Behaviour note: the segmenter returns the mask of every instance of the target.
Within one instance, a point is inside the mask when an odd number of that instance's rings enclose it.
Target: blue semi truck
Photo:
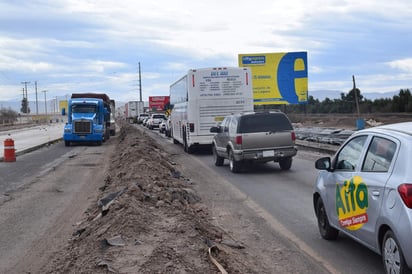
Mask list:
[[[116,110],[111,108],[111,101],[108,95],[103,93],[73,93],[68,103],[68,111],[67,109],[68,120],[64,128],[63,140],[64,140],[66,146],[70,146],[71,143],[76,143],[80,142],[87,143],[94,143],[100,145],[110,138],[111,118],[111,112]]]

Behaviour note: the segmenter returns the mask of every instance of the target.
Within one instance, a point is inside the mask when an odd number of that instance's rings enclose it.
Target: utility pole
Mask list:
[[[27,81],[22,82],[20,83],[25,85],[25,88],[23,88],[23,101],[25,105],[23,108],[26,112],[27,113],[28,113],[29,107],[29,105],[27,93],[27,84],[31,83]]]
[[[46,90],[41,91],[44,92],[44,98],[45,112],[46,117],[47,115],[47,102],[46,104],[47,100],[46,97],[46,93],[49,91]]]
[[[353,80],[353,89],[355,97],[357,112],[358,119],[360,116],[360,112],[358,99],[356,87],[355,81],[355,77],[354,75],[352,76]]]
[[[27,100],[27,84],[31,83],[26,81],[24,82],[20,82],[25,85],[25,97]]]
[[[141,73],[140,62],[138,63],[139,67],[139,85],[140,99],[140,103],[142,100],[142,94],[141,79]]]
[[[35,81],[35,87],[36,101],[36,115],[38,115],[38,100],[37,85],[37,81]]]

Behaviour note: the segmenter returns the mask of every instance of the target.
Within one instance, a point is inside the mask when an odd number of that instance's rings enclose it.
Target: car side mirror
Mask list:
[[[324,157],[317,160],[316,160],[315,164],[315,168],[319,170],[325,170],[330,171],[331,169],[331,158],[329,157]]]
[[[218,133],[219,131],[219,127],[215,126],[213,127],[211,127],[210,130],[211,133]]]

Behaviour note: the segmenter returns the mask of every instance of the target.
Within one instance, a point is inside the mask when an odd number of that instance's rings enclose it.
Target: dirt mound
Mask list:
[[[362,114],[358,117],[355,113],[351,114],[288,114],[288,115],[292,122],[300,126],[309,127],[339,128],[349,129],[354,130],[358,129],[358,119],[363,120],[365,128],[386,124],[412,121],[412,116],[408,113],[374,113]]]
[[[182,176],[177,165],[169,160],[171,156],[160,149],[158,145],[141,130],[129,125],[123,125],[117,140],[116,155],[113,156],[98,202],[93,207],[88,209],[82,222],[76,225],[72,236],[64,250],[58,253],[43,269],[43,273],[214,273],[218,273],[219,264],[230,273],[257,273],[255,269],[250,269],[247,256],[243,252],[242,245],[230,240],[223,230],[213,226],[208,211],[192,188],[190,180]],[[217,263],[213,263],[213,257]]]

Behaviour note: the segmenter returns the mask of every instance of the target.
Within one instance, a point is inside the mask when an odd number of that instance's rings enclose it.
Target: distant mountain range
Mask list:
[[[330,100],[336,99],[340,99],[342,91],[334,90],[316,90],[314,91],[309,91],[309,96],[312,96],[320,101],[322,101],[327,98],[332,99]],[[395,91],[391,92],[387,92],[381,93],[376,92],[368,93],[361,93],[363,97],[369,100],[373,100],[381,98],[391,98],[395,95],[399,95],[399,91]],[[21,101],[0,101],[0,108],[10,108],[15,111],[20,112],[21,106]],[[55,103],[55,100],[51,100],[46,102],[47,108],[47,113],[59,112]],[[39,101],[37,105],[37,111],[40,115],[45,113],[45,106],[44,101]],[[29,103],[30,113],[32,114],[36,114],[36,101],[30,101]],[[116,108],[123,106],[126,102],[116,102]]]

